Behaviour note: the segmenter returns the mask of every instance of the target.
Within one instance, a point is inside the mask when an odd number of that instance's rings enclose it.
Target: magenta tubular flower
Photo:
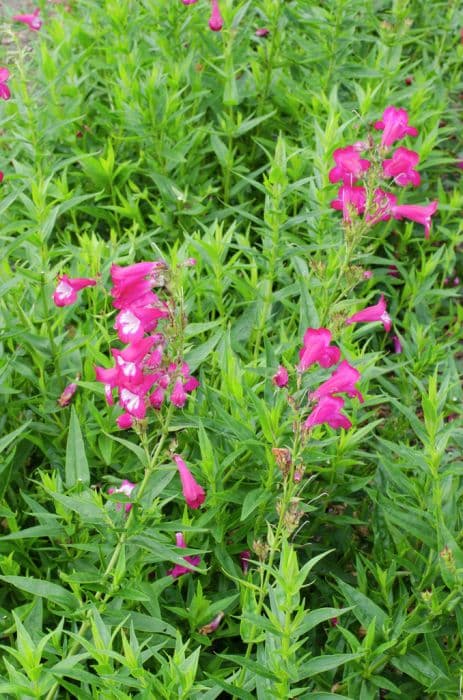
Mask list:
[[[211,0],[211,13],[209,21],[209,28],[213,31],[217,32],[222,30],[224,22],[223,18],[220,12],[220,9],[218,4],[218,0]]]
[[[3,181],[4,177],[4,174],[1,170],[0,172],[0,185]]]
[[[180,455],[174,453],[173,458],[179,471],[182,487],[183,495],[188,506],[193,509],[197,509],[201,506],[205,499],[206,494],[202,487],[198,484],[189,470],[186,464]]]
[[[335,209],[343,212],[343,220],[350,224],[351,221],[351,216],[352,212],[356,212],[359,215],[365,211],[366,197],[366,192],[365,188],[358,186],[344,185],[339,188],[337,199],[336,199],[331,202],[331,207]]]
[[[30,29],[34,31],[38,31],[42,26],[42,22],[38,16],[41,9],[36,8],[32,14],[26,14],[14,15],[13,20],[26,24]]]
[[[11,92],[6,84],[10,76],[9,70],[4,67],[0,67],[0,99],[8,100],[11,96]]]
[[[66,386],[59,398],[57,402],[60,407],[68,407],[77,389],[77,383],[73,382]]]
[[[112,487],[108,489],[108,494],[123,494],[129,498],[137,485],[127,480],[123,480],[120,487],[116,488]],[[132,507],[132,503],[125,503],[125,512],[128,513]],[[122,509],[122,503],[116,503],[116,507],[117,511]]]
[[[179,577],[192,571],[191,567],[176,564],[173,568],[166,572],[174,578],[174,579]],[[202,558],[198,555],[196,556],[188,556],[182,557],[185,561],[193,566],[199,566]],[[176,546],[179,548],[185,549],[187,545],[184,538],[182,533],[176,533]]]
[[[185,5],[190,5],[194,4],[199,0],[182,0],[182,3]]]
[[[346,325],[350,325],[354,323],[363,322],[368,322],[381,321],[386,332],[390,332],[392,325],[391,319],[387,312],[386,307],[387,307],[384,295],[381,295],[377,304],[367,307],[351,316],[345,321]]]
[[[317,425],[327,424],[334,429],[343,428],[347,430],[352,426],[351,421],[340,411],[344,406],[344,399],[340,397],[328,396],[323,396],[307,418],[303,425],[305,430],[309,430]]]
[[[391,159],[386,159],[382,162],[384,176],[392,178],[397,185],[402,186],[410,184],[415,187],[419,186],[420,182],[420,174],[413,168],[419,163],[419,157],[418,153],[400,146],[393,154]]]
[[[438,205],[438,201],[436,200],[426,205],[406,205],[408,204],[392,206],[392,214],[395,219],[401,220],[404,218],[411,220],[424,226],[425,238],[429,238],[431,223],[431,218],[437,210]]]
[[[351,145],[344,148],[336,149],[333,154],[336,166],[329,171],[329,179],[332,184],[342,180],[345,185],[352,185],[370,168],[370,161],[361,158],[359,152],[356,147]]]
[[[260,37],[265,37],[269,35],[270,31],[269,29],[265,28],[258,28],[255,32],[255,36]]]
[[[62,307],[73,304],[77,299],[77,292],[86,287],[96,285],[96,280],[87,278],[70,278],[64,274],[58,277],[58,284],[53,295],[53,300],[56,306]]]
[[[322,328],[316,329],[308,328],[304,334],[303,347],[299,352],[300,362],[297,369],[302,372],[306,370],[315,363],[319,363],[321,367],[327,368],[337,363],[340,358],[340,350],[335,346],[330,346],[331,338],[331,333],[328,329]]]
[[[418,132],[416,128],[408,125],[408,114],[405,109],[388,106],[385,110],[383,114],[382,120],[377,121],[374,125],[375,129],[383,131],[381,142],[382,148],[387,148],[397,141],[403,139],[406,135],[417,136]]]
[[[280,365],[277,371],[273,376],[272,379],[273,384],[279,388],[283,388],[287,386],[289,378],[287,369],[284,366]]]
[[[350,397],[356,397],[363,403],[363,395],[356,389],[355,384],[361,377],[360,372],[344,359],[334,371],[329,379],[322,383],[315,392],[310,395],[310,399],[318,399],[340,393],[345,393]]]
[[[150,397],[150,403],[152,407],[156,410],[160,410],[164,401],[165,395],[165,391],[162,387],[158,386],[155,390]]]

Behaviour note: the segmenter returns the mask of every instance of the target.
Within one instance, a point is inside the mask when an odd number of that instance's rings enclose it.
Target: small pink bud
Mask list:
[[[223,27],[224,22],[222,17],[218,3],[218,0],[211,0],[211,4],[212,6],[211,11],[211,15],[209,21],[209,27],[212,31],[217,32],[221,31]]]
[[[368,280],[372,278],[373,276],[373,272],[370,270],[365,270],[363,273],[363,279]]]
[[[251,552],[248,550],[244,550],[239,555],[243,572],[245,575],[248,571],[249,567],[249,561],[251,557]]]
[[[265,37],[269,35],[270,31],[269,29],[265,28],[258,28],[255,32],[255,36],[260,37]]]
[[[63,408],[69,406],[70,403],[77,389],[77,383],[73,382],[66,386],[61,395],[57,401],[58,405]]]
[[[276,374],[272,377],[272,381],[274,385],[280,388],[286,387],[288,383],[288,379],[289,379],[287,370],[284,366],[280,365]]]
[[[170,402],[174,405],[179,408],[183,408],[186,402],[188,397],[186,392],[184,389],[183,383],[181,379],[177,379],[172,392],[170,396]]]
[[[402,353],[402,346],[400,340],[397,335],[393,335],[392,340],[393,340],[394,350],[395,353],[398,354]]]

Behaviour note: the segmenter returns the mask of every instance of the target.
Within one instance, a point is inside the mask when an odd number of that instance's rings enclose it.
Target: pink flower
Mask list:
[[[77,299],[77,292],[86,287],[96,285],[96,280],[87,278],[69,278],[66,274],[58,276],[58,284],[53,295],[53,300],[56,306],[62,307],[73,304]]]
[[[310,399],[320,399],[326,396],[330,396],[334,394],[345,393],[350,397],[357,397],[363,403],[363,395],[356,389],[355,384],[361,377],[360,372],[344,359],[334,371],[329,379],[322,383],[315,392],[310,395]]]
[[[393,154],[391,159],[385,159],[382,164],[385,177],[393,178],[394,182],[400,186],[404,186],[411,184],[416,188],[420,183],[420,174],[413,168],[419,163],[419,154],[403,147],[399,147]]]
[[[217,32],[222,30],[224,22],[220,12],[220,9],[218,4],[218,0],[211,0],[211,15],[209,21],[209,28],[213,31]]]
[[[402,346],[400,340],[397,335],[393,335],[392,340],[393,340],[394,350],[395,353],[398,354],[402,353]]]
[[[319,363],[321,367],[327,368],[337,363],[340,358],[340,350],[335,346],[330,346],[331,338],[331,333],[328,329],[322,328],[316,329],[308,328],[304,334],[303,347],[299,352],[300,362],[297,369],[302,372],[306,370],[314,364]]]
[[[77,383],[73,382],[66,386],[59,398],[57,402],[60,407],[67,407],[70,403],[77,389]]]
[[[159,385],[155,390],[150,397],[150,402],[153,408],[157,410],[160,410],[164,401],[165,395],[165,390]]]
[[[374,124],[374,128],[383,131],[381,142],[381,146],[384,148],[391,146],[394,142],[403,138],[408,135],[417,136],[418,132],[416,128],[409,126],[408,121],[408,114],[405,109],[388,106],[385,110],[383,114],[382,120],[378,121]]]
[[[344,399],[340,397],[328,396],[323,396],[305,421],[303,426],[306,431],[317,425],[327,424],[335,429],[340,428],[349,429],[352,425],[349,419],[340,411],[344,406]]]
[[[386,310],[386,303],[384,295],[381,295],[377,304],[367,307],[351,316],[345,321],[346,325],[350,325],[354,323],[363,322],[368,322],[381,321],[386,331],[389,332],[392,326],[391,319]]]
[[[11,93],[6,83],[8,81],[10,74],[8,69],[0,66],[0,98],[6,100],[10,99]]]
[[[372,270],[364,270],[363,275],[362,274],[363,279],[368,280],[372,278],[373,277],[373,273]]]
[[[127,480],[123,480],[120,487],[116,488],[112,487],[108,489],[108,494],[123,494],[129,498],[137,485]],[[128,513],[132,507],[132,503],[125,503],[125,512]],[[116,510],[121,510],[122,504],[120,503],[116,503]]]
[[[182,3],[185,5],[190,5],[194,4],[199,0],[182,0]]]
[[[22,14],[13,16],[13,20],[18,21],[24,23],[28,25],[29,29],[36,31],[40,29],[42,25],[42,22],[38,16],[40,11],[37,7],[32,14]]]
[[[4,178],[4,174],[1,170],[0,172],[0,183],[2,183]]]
[[[200,507],[204,501],[206,494],[202,487],[198,484],[189,470],[186,464],[180,455],[174,453],[173,458],[178,468],[182,485],[183,495],[187,504],[191,508],[196,509]]]
[[[352,212],[355,212],[359,215],[363,213],[365,209],[366,199],[366,192],[364,188],[359,186],[344,185],[339,188],[337,199],[336,199],[331,202],[331,207],[335,209],[343,212],[343,220],[350,224]]]
[[[424,226],[425,238],[429,238],[431,223],[431,218],[437,210],[438,205],[438,201],[436,200],[426,205],[416,205],[410,204],[398,205],[392,206],[392,214],[395,219],[401,220],[406,218],[423,225]]]
[[[288,372],[284,366],[280,365],[278,370],[272,378],[272,381],[274,385],[280,388],[283,388],[287,386],[289,377],[288,376]]]
[[[192,571],[191,567],[176,564],[173,568],[166,572],[174,578],[174,579],[179,577]],[[201,563],[201,558],[198,554],[197,556],[188,556],[182,557],[185,561],[195,567],[196,567]],[[179,532],[180,533],[176,533],[176,547],[184,549],[187,547],[183,534]]]
[[[352,185],[370,168],[370,161],[361,158],[356,146],[348,146],[344,148],[336,149],[333,154],[336,166],[329,171],[329,179],[332,184],[342,180],[345,185]]]
[[[170,402],[174,405],[179,408],[183,408],[186,402],[188,397],[186,392],[184,388],[182,380],[178,378],[175,383],[174,388],[170,396]]]
[[[258,28],[255,32],[255,36],[260,37],[267,37],[270,32],[270,30],[266,28]]]

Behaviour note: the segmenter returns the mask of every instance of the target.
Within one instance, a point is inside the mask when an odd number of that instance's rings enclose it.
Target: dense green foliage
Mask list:
[[[38,33],[12,21],[13,10],[3,7],[1,66],[9,66],[11,99],[0,103],[0,168],[6,176],[0,187],[0,628],[0,695],[22,698],[185,698],[407,700],[455,700],[463,690],[463,592],[461,374],[462,307],[459,277],[463,278],[461,131],[463,10],[455,0],[362,1],[358,0],[222,0],[223,32],[209,31],[207,0],[187,7],[177,0],[69,0],[69,4],[39,2],[43,26]],[[117,345],[110,289],[110,265],[164,259],[173,270],[172,299],[188,320],[177,348],[201,383],[184,408],[149,412],[147,435],[116,428],[118,409],[107,406],[93,366],[109,366],[109,348]],[[365,138],[388,105],[404,106],[420,135],[408,144],[420,153],[421,186],[403,193],[408,203],[440,202],[427,240],[419,224],[392,220],[370,228],[354,248],[330,203],[338,189],[327,180],[334,150]],[[304,445],[295,445],[294,412],[271,380],[279,365],[295,367],[306,328],[328,327],[342,353],[360,372],[364,403],[348,399],[349,431],[318,426]],[[187,509],[169,451],[181,453],[208,494],[202,509]],[[82,292],[76,304],[58,309],[51,300],[58,273],[76,277],[98,277],[101,283]],[[345,318],[378,300],[385,293],[394,330],[387,335],[380,324],[345,326]],[[128,517],[107,491],[123,479],[145,484]],[[202,555],[198,569],[174,580],[168,570],[184,561],[174,542],[176,531],[184,532],[190,556]],[[271,449],[288,447],[299,456],[289,475],[279,469]],[[298,401],[328,376],[325,369],[311,369],[296,395]],[[72,406],[58,406],[60,392],[80,374]],[[239,554],[250,550],[249,573],[243,573]],[[225,614],[216,630],[203,629],[221,612]],[[392,334],[399,336],[404,351],[394,354]],[[263,26],[270,30],[266,38],[254,35]],[[305,474],[294,483],[294,466]],[[192,256],[196,267],[181,267]]]

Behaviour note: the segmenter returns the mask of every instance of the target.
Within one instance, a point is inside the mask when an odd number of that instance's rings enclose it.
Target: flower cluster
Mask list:
[[[396,195],[374,185],[379,180],[382,184],[392,182],[400,187],[412,186],[417,187],[420,183],[420,175],[415,168],[419,161],[419,154],[402,146],[396,149],[389,158],[385,158],[390,147],[407,136],[417,137],[419,131],[408,124],[408,115],[405,109],[390,106],[385,109],[382,119],[374,123],[374,128],[382,132],[380,144],[375,145],[372,139],[366,142],[359,142],[334,151],[333,156],[336,166],[329,172],[329,178],[332,183],[342,182],[336,199],[331,202],[332,208],[342,211],[344,223],[351,225],[355,217],[363,216],[363,220],[372,226],[380,221],[409,219],[424,226],[425,238],[429,237],[431,218],[437,209],[438,202],[434,201],[426,205],[410,204],[398,204]],[[370,160],[360,157],[365,151],[372,155]],[[365,180],[363,185],[357,184],[361,179]]]
[[[174,360],[169,356],[167,335],[158,331],[159,320],[166,319],[168,329],[174,326],[176,312],[172,300],[162,301],[152,288],[163,286],[168,273],[167,264],[162,261],[138,263],[124,267],[113,264],[111,268],[113,306],[118,310],[114,326],[122,343],[129,343],[122,349],[113,348],[111,352],[115,363],[111,368],[95,367],[96,378],[105,385],[105,395],[109,405],[114,405],[114,390],[116,392],[119,404],[124,411],[117,419],[118,426],[122,429],[130,428],[134,421],[145,419],[149,405],[159,410],[167,397],[174,406],[181,408],[185,405],[189,394],[199,386],[198,380],[191,376],[188,363]]]
[[[224,23],[224,21],[219,8],[218,0],[211,0],[211,13],[208,24],[210,29],[215,32],[218,32],[222,30]],[[190,5],[195,4],[198,0],[182,0],[183,5]]]
[[[341,428],[348,429],[353,425],[348,417],[342,413],[346,400],[339,393],[363,402],[362,393],[355,387],[361,376],[358,370],[349,364],[346,360],[342,360],[332,373],[330,377],[319,386],[316,390],[309,393],[308,397],[310,402],[315,404],[303,424],[303,430],[308,431],[317,425],[327,424],[335,429]],[[309,327],[304,334],[303,346],[299,353],[299,363],[296,368],[300,379],[303,373],[316,364],[324,368],[328,368],[337,364],[341,358],[341,353],[339,348],[331,344],[331,332],[325,328],[314,329]],[[279,387],[287,386],[289,379],[287,371],[284,367],[280,366],[273,378],[274,384]]]

